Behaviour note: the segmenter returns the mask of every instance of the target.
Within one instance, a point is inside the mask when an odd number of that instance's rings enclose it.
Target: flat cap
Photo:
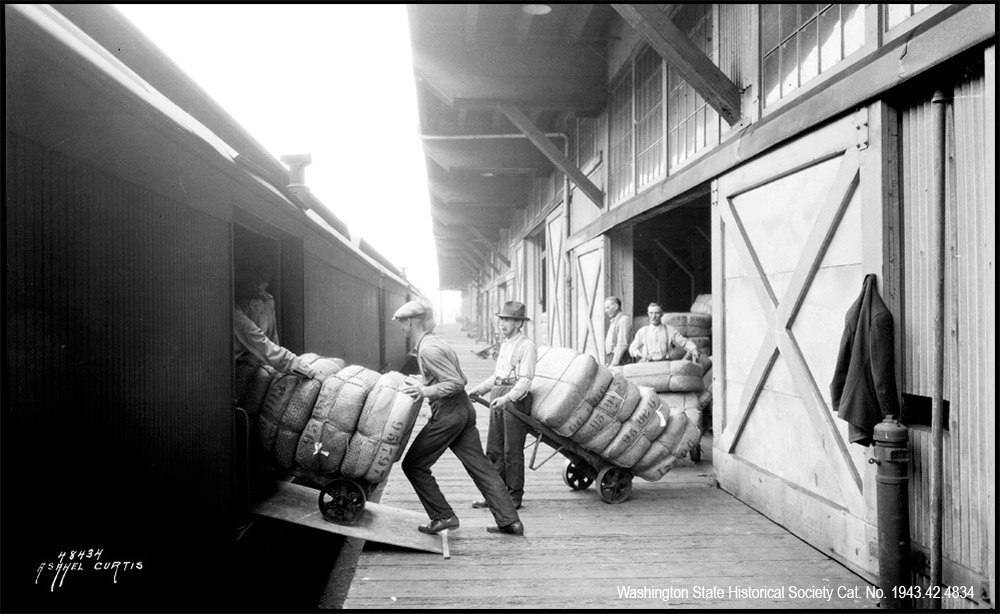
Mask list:
[[[427,312],[427,307],[419,301],[409,301],[398,309],[393,316],[393,319],[397,320],[425,316]]]

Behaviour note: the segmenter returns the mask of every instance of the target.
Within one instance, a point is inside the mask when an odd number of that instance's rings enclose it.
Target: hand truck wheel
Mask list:
[[[351,524],[357,521],[362,515],[366,501],[366,496],[363,488],[355,480],[339,477],[331,480],[324,485],[319,494],[319,508],[325,519],[340,524]]]
[[[598,472],[596,480],[598,484],[598,491],[601,499],[607,503],[616,504],[626,501],[630,496],[632,489],[632,477],[630,473],[625,470],[618,467],[606,467]]]
[[[592,467],[585,462],[575,462],[567,459],[563,472],[563,479],[565,484],[575,491],[587,489],[594,481],[594,471]]]

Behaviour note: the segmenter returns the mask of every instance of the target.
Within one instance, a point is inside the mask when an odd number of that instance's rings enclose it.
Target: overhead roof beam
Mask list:
[[[530,31],[533,20],[533,15],[529,14],[522,10],[521,9],[518,13],[515,24],[515,41],[518,43],[523,43],[526,39]]]
[[[472,41],[478,33],[478,24],[480,8],[480,4],[467,4],[465,12],[465,26],[464,33],[466,41]]]
[[[593,50],[587,47],[538,44],[501,45],[496,43],[430,42],[413,45],[414,72],[428,90],[451,108],[490,109],[499,101],[515,103],[521,107],[554,110],[577,110],[583,112],[600,112],[607,103],[606,62]]]
[[[492,250],[481,246],[477,243],[470,243],[468,246],[472,248],[465,253],[470,253],[476,256],[480,259],[496,273],[500,272],[498,267],[493,262],[493,260],[490,256]]]
[[[506,116],[518,129],[522,131],[535,146],[558,168],[593,202],[601,209],[604,205],[604,194],[597,186],[593,184],[585,174],[538,129],[523,112],[514,105],[501,103],[497,105],[498,110]]]
[[[494,244],[489,242],[483,233],[477,228],[473,226],[470,226],[469,229],[472,233],[478,237],[482,242],[491,246]],[[496,255],[507,267],[511,266],[509,259],[498,250],[495,250]]]
[[[637,4],[611,4],[615,11],[670,64],[679,71],[684,80],[688,83],[732,126],[741,119],[741,97],[739,89],[674,23],[667,14],[655,5]]]
[[[436,218],[432,220],[432,233],[435,238],[439,239],[466,242],[482,240],[468,232],[469,226],[465,225],[455,226],[450,226],[443,223]],[[477,228],[478,232],[484,237],[487,244],[492,245],[499,239],[499,234],[496,228],[489,228],[481,229]]]
[[[572,4],[570,13],[567,18],[564,31],[567,38],[573,41],[580,38],[591,15],[594,9],[594,4]]]
[[[456,208],[436,207],[431,206],[431,216],[448,226],[482,226],[496,228],[504,228],[510,225],[509,209],[495,208],[483,210],[471,207],[463,207],[461,211],[456,211]]]

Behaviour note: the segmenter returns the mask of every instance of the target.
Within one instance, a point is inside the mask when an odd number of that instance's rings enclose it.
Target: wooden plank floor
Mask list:
[[[686,459],[655,484],[635,478],[631,500],[614,506],[601,501],[593,488],[572,492],[562,481],[563,456],[557,455],[535,472],[527,469],[524,506],[520,512],[526,537],[494,535],[485,530],[494,521],[489,511],[471,509],[471,502],[482,497],[454,455],[447,451],[432,470],[460,519],[461,527],[450,532],[451,558],[367,542],[343,608],[592,608],[629,607],[853,609],[877,607],[867,582],[715,486],[709,435],[702,442],[704,457],[697,466]],[[457,324],[439,326],[438,333],[455,347],[471,385],[491,375],[493,362],[477,358],[473,352],[486,346],[466,337]],[[423,513],[417,497],[397,464],[392,470],[381,503]],[[485,442],[487,410],[477,405],[477,424]],[[539,449],[539,460],[553,451],[543,444]],[[427,420],[422,415],[414,430],[414,436]]]

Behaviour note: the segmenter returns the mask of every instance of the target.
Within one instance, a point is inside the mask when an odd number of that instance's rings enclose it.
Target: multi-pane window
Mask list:
[[[598,120],[595,118],[578,118],[577,123],[577,166],[582,168],[597,156],[599,150],[598,135]]]
[[[665,171],[665,151],[663,120],[663,61],[657,52],[651,48],[647,48],[635,61],[635,73],[636,95],[635,101],[636,133],[636,166],[638,187],[641,188],[662,177]]]
[[[863,46],[865,34],[865,13],[863,4],[762,4],[761,9],[761,44],[763,56],[763,73],[765,106],[772,104],[832,67]]]
[[[614,203],[631,194],[634,190],[633,151],[633,98],[632,71],[630,67],[612,87],[609,105],[609,117],[610,145],[608,174],[609,184],[608,194],[610,202]]]
[[[681,75],[675,67],[671,66],[669,72],[668,117],[668,148],[671,168],[700,151],[719,142],[719,116]],[[678,28],[685,32],[692,43],[710,59],[714,59],[711,4],[688,4],[673,18]]]
[[[883,4],[885,12],[885,29],[888,30],[894,27],[919,11],[931,5],[928,4],[893,4]]]

